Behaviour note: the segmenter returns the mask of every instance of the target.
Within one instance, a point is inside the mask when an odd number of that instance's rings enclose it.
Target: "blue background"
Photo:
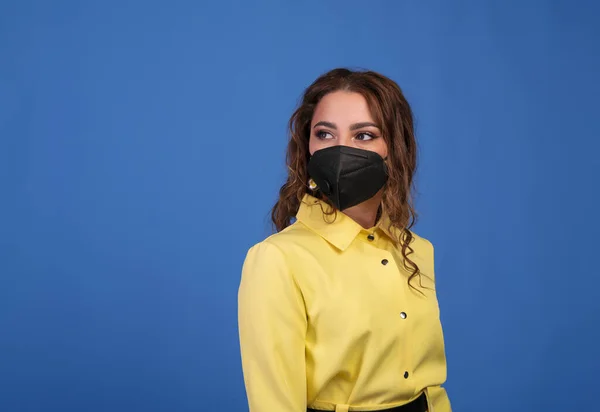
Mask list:
[[[414,230],[434,243],[439,294],[448,358],[448,389],[455,411],[598,410],[600,300],[598,293],[599,176],[600,8],[596,2],[542,1],[372,1],[166,2],[132,0],[107,2],[61,1],[0,2],[0,411],[150,411],[247,410],[238,349],[235,299],[245,250],[271,232],[267,217],[285,173],[286,123],[303,89],[322,73],[337,66],[366,67],[387,74],[401,85],[415,110],[421,153],[418,177],[420,222]]]

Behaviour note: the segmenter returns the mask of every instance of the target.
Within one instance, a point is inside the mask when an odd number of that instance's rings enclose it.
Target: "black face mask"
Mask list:
[[[308,173],[320,190],[340,211],[364,202],[374,196],[384,185],[388,178],[386,165],[383,158],[375,152],[351,147],[338,145],[316,151],[310,159],[308,165]]]

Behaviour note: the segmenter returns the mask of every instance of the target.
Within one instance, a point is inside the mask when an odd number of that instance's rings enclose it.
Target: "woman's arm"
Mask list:
[[[242,276],[238,294],[238,320],[243,372],[250,412],[306,412],[306,402],[305,340],[307,321],[303,298],[283,255],[278,247],[264,240],[249,250],[242,269]]]

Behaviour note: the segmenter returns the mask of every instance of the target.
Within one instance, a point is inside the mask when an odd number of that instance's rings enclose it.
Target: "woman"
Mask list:
[[[434,279],[433,247],[430,242],[410,231],[415,219],[411,196],[417,153],[411,109],[397,84],[377,72],[336,69],[321,76],[305,91],[302,102],[290,120],[290,139],[287,155],[289,174],[272,212],[272,219],[279,232],[250,248],[244,263],[239,291],[239,326],[243,372],[251,412],[299,412],[308,410],[367,411],[375,410],[449,412],[451,408],[446,392],[441,386],[446,378],[446,360]]]

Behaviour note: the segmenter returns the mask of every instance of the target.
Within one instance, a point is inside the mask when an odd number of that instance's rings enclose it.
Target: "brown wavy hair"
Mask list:
[[[410,244],[414,237],[410,230],[417,218],[413,203],[413,179],[417,164],[417,146],[414,130],[412,110],[400,88],[395,82],[383,75],[372,71],[359,70],[355,71],[344,68],[336,68],[320,76],[305,90],[300,104],[289,120],[289,140],[286,158],[288,177],[279,192],[279,198],[272,210],[271,217],[276,230],[280,231],[291,224],[297,213],[301,202],[305,194],[310,191],[308,184],[309,177],[308,173],[310,126],[315,109],[320,100],[329,93],[339,91],[357,92],[364,96],[375,120],[381,126],[382,136],[388,147],[388,156],[386,160],[388,172],[388,179],[384,188],[380,214],[385,211],[390,221],[389,232],[397,234],[395,240],[400,246],[405,268],[411,272],[409,283],[419,272],[419,266],[408,257],[414,252]],[[335,212],[333,205],[319,193],[310,193],[328,203]]]

